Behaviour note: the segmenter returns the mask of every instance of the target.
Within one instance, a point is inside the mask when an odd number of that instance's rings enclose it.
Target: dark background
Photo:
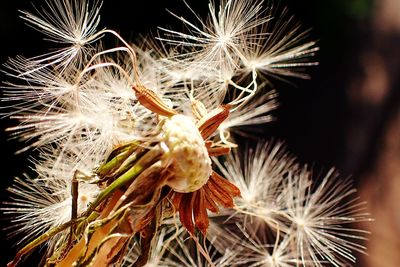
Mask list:
[[[372,0],[289,0],[280,2],[281,6],[288,6],[291,13],[302,23],[305,30],[311,28],[309,40],[317,40],[321,49],[316,58],[320,65],[309,69],[308,73],[313,77],[309,80],[290,79],[296,86],[280,83],[276,84],[279,94],[280,107],[274,114],[278,120],[265,126],[265,137],[285,140],[288,150],[295,155],[304,163],[310,163],[321,169],[327,169],[335,165],[344,176],[352,175],[360,189],[369,178],[364,174],[371,172],[379,158],[379,150],[387,128],[397,110],[399,101],[397,86],[399,82],[397,53],[390,51],[397,51],[399,28],[394,27],[376,26],[377,21],[382,14],[377,11],[377,4]],[[147,35],[151,29],[155,34],[158,26],[170,25],[179,30],[182,24],[166,12],[166,8],[180,15],[189,14],[182,0],[156,1],[139,1],[104,0],[101,16],[100,28],[105,27],[116,30],[128,40],[135,40],[139,34]],[[0,42],[1,46],[0,63],[6,62],[7,58],[21,54],[28,57],[44,53],[52,45],[42,40],[43,36],[25,25],[19,17],[18,9],[33,11],[30,1],[20,0],[18,1],[1,1],[0,6]],[[10,185],[12,179],[28,169],[27,153],[20,155],[14,155],[15,151],[23,146],[14,140],[9,140],[10,135],[3,130],[16,123],[4,117],[0,122],[0,143],[1,159],[0,163],[1,201],[6,199],[6,187]],[[368,61],[369,50],[381,56],[389,82],[385,84],[378,84],[372,89],[376,94],[369,95],[364,85],[370,74],[367,64],[378,65]],[[11,248],[13,241],[6,239],[3,230],[0,236],[0,267],[5,264],[15,252],[15,248]],[[207,1],[187,0],[193,9],[204,16],[207,12]],[[32,1],[38,7],[45,1]],[[26,266],[36,265],[28,260]],[[393,60],[385,66],[386,59]],[[380,71],[371,69],[372,74]]]

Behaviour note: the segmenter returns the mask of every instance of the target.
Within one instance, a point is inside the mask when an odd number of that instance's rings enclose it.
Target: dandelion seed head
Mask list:
[[[25,175],[24,179],[20,178],[16,179],[14,184],[8,190],[12,196],[12,201],[8,202],[2,210],[5,215],[10,217],[13,225],[9,230],[11,236],[17,235],[22,239],[18,244],[29,241],[50,229],[58,226],[71,220],[72,209],[71,207],[72,201],[71,188],[72,180],[77,169],[89,177],[94,169],[103,159],[97,158],[93,155],[86,155],[77,151],[72,151],[60,150],[52,146],[42,147],[38,157],[31,159],[36,177],[32,178]],[[79,215],[85,212],[90,203],[96,198],[100,191],[97,185],[84,182],[79,182],[78,189],[79,187],[77,202],[77,214]],[[49,240],[48,243],[51,247],[59,238],[65,238],[67,232],[63,232]]]
[[[174,15],[183,22],[185,26],[189,29],[190,33],[185,33],[166,29],[162,29],[167,35],[159,39],[163,41],[172,44],[187,46],[189,52],[183,53],[181,57],[197,66],[200,70],[205,66],[209,67],[213,66],[218,68],[222,65],[237,66],[237,54],[240,36],[245,34],[258,25],[263,23],[263,19],[258,19],[257,14],[261,9],[261,4],[257,1],[222,1],[218,7],[211,1],[209,7],[210,15],[206,22],[202,21],[196,16],[200,25],[198,26],[184,18]]]
[[[31,58],[32,62],[35,62],[36,66],[27,71],[20,74],[22,76],[30,74],[34,72],[50,66],[57,69],[62,72],[64,71],[68,72],[71,65],[78,64],[82,64],[87,55],[94,49],[88,45],[102,37],[95,32],[100,20],[99,11],[102,3],[96,0],[90,3],[85,0],[74,0],[62,1],[58,0],[54,1],[46,1],[46,6],[40,11],[36,9],[38,16],[25,11],[21,11],[22,17],[31,27],[36,29],[46,35],[48,40],[52,42],[68,46],[55,49],[51,52]]]
[[[163,178],[161,186],[167,185],[173,192],[162,199],[152,199],[146,207],[145,219],[133,217],[142,208],[132,207],[129,218],[146,228],[153,219],[160,223],[150,249],[147,266],[301,266],[322,266],[325,262],[338,267],[354,261],[353,251],[364,252],[364,247],[356,242],[363,239],[363,231],[347,227],[349,223],[365,220],[366,216],[354,198],[349,182],[331,182],[337,177],[330,171],[316,187],[307,168],[300,168],[295,159],[284,152],[282,143],[263,142],[241,154],[236,149],[224,159],[209,156],[224,154],[236,146],[229,141],[231,133],[252,136],[245,128],[271,121],[270,111],[276,108],[276,92],[264,90],[269,81],[264,78],[307,77],[301,69],[317,64],[308,60],[318,49],[313,41],[305,42],[306,33],[286,15],[286,8],[280,15],[263,9],[261,0],[221,0],[218,5],[210,0],[208,18],[204,21],[189,7],[197,21],[193,22],[175,15],[184,25],[189,33],[165,29],[159,46],[146,41],[141,46],[131,45],[116,32],[106,29],[98,32],[100,1],[74,0],[55,0],[36,15],[22,11],[23,19],[34,28],[44,33],[50,41],[65,46],[44,55],[28,59],[20,57],[9,61],[6,67],[8,76],[19,82],[7,82],[5,98],[15,109],[8,114],[22,123],[10,129],[31,147],[39,148],[40,156],[32,160],[37,178],[16,179],[15,185],[9,189],[14,198],[2,210],[12,217],[15,233],[27,232],[21,243],[72,220],[72,203],[76,199],[78,216],[86,217],[89,205],[99,202],[98,209],[109,206],[107,190],[116,190],[123,195],[118,201],[130,201],[130,195],[144,175],[125,187],[118,184],[120,177],[127,178],[126,167],[149,159],[151,166],[138,175],[153,172]],[[157,115],[143,104],[151,99],[180,114],[171,116]],[[89,184],[108,162],[113,169],[104,184]],[[141,252],[141,241],[135,240],[130,248],[133,256],[125,259],[127,264],[134,264]],[[208,211],[219,212],[220,206],[225,208],[211,220],[224,220],[222,227],[209,226]],[[179,213],[181,226],[165,227],[163,215],[175,221],[176,209]],[[105,34],[113,36],[119,45],[109,48],[101,40]],[[139,144],[126,160],[119,162],[125,155],[125,144]],[[64,230],[49,241],[50,246],[60,237],[61,243],[69,237]],[[115,221],[123,228],[132,222],[120,216]],[[71,183],[78,181],[78,195],[71,196]],[[212,170],[212,159],[229,182]],[[207,238],[202,245],[196,237],[196,228]],[[144,87],[143,99],[136,95],[135,86]],[[107,239],[127,234],[117,233],[103,236]],[[219,120],[214,114],[222,115],[223,121]]]

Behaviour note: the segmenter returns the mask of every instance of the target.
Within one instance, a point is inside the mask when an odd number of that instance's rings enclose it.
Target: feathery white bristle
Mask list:
[[[225,224],[240,222],[243,224],[244,234],[250,237],[255,236],[259,237],[263,233],[272,231],[281,236],[284,240],[277,240],[280,246],[284,242],[289,242],[288,249],[295,247],[295,251],[287,251],[297,263],[307,266],[323,266],[327,262],[335,266],[342,266],[356,261],[353,252],[365,253],[365,247],[358,242],[365,239],[367,232],[354,228],[351,224],[362,221],[369,221],[367,213],[363,212],[363,203],[359,202],[351,185],[351,179],[341,180],[334,169],[330,170],[317,185],[313,186],[312,173],[308,167],[301,167],[297,164],[295,159],[286,155],[279,143],[275,146],[268,144],[258,145],[255,152],[246,153],[243,159],[236,153],[230,154],[224,164],[215,161],[225,176],[240,188],[242,197],[236,200],[236,211],[227,211],[219,216],[226,217]],[[270,239],[269,244],[274,244]],[[248,244],[254,244],[253,240]],[[269,254],[267,261],[271,259]],[[258,266],[255,262],[252,266]],[[257,251],[256,247],[252,248]]]
[[[282,9],[271,7],[269,11],[268,20],[257,28],[252,29],[252,33],[247,36],[243,36],[241,50],[241,62],[244,71],[250,73],[254,70],[263,74],[280,79],[287,77],[308,78],[308,75],[304,73],[304,68],[319,64],[308,60],[319,50],[314,41],[305,42],[308,31],[302,31],[299,23],[296,23],[294,18],[287,15],[288,11],[286,8]]]
[[[236,256],[232,266],[270,267],[281,267],[298,266],[302,264],[301,260],[297,257],[292,245],[293,238],[290,234],[278,233],[274,236],[266,230],[266,228],[261,231],[259,230],[260,225],[251,224],[246,227],[244,227],[240,224],[235,225],[235,231],[230,230],[224,225],[219,225],[215,223],[211,223],[210,232],[215,238],[214,244],[222,251],[225,249],[231,249]]]
[[[240,134],[244,136],[253,136],[243,127],[249,127],[266,123],[270,122],[274,119],[269,113],[278,107],[278,104],[276,100],[277,93],[273,90],[263,95],[256,99],[251,99],[247,104],[240,107],[230,114],[230,116],[219,126],[220,135],[224,136],[226,132],[232,132]]]
[[[14,185],[8,189],[12,196],[12,202],[8,202],[2,209],[3,213],[12,220],[13,225],[10,229],[11,236],[25,232],[25,236],[19,242],[23,243],[43,233],[51,228],[56,227],[71,220],[71,206],[72,200],[71,189],[72,179],[76,170],[90,174],[97,164],[99,159],[92,158],[82,155],[78,155],[72,152],[60,152],[50,147],[41,151],[41,159],[32,161],[36,166],[35,170],[38,176],[34,179],[27,176],[23,179],[17,178]],[[79,183],[78,205],[78,215],[85,211],[88,206],[95,198],[100,191],[97,185],[82,183]],[[51,244],[61,236],[52,238],[48,241]]]
[[[293,157],[288,156],[283,147],[283,143],[276,143],[260,142],[254,150],[249,150],[242,156],[235,150],[229,155],[224,163],[214,160],[224,176],[239,188],[241,192],[241,198],[236,199],[236,205],[239,210],[245,211],[256,216],[258,215],[268,221],[273,219],[281,210],[282,179],[291,168],[295,165]]]
[[[37,15],[25,11],[21,11],[22,15],[21,18],[25,20],[29,26],[38,30],[47,36],[46,40],[68,46],[63,48],[57,48],[55,51],[36,57],[30,59],[37,64],[35,68],[20,74],[25,75],[48,66],[57,66],[60,70],[64,70],[71,64],[80,63],[89,48],[86,46],[100,38],[101,34],[96,35],[98,26],[100,19],[99,12],[102,2],[95,0],[90,3],[85,0],[53,1],[46,1],[47,6],[40,11],[36,8]]]
[[[22,18],[30,24],[30,25],[46,35],[52,41],[57,43],[80,44],[86,43],[95,32],[100,20],[99,13],[102,2],[96,1],[91,5],[85,0],[73,0],[71,1],[46,1],[47,9],[43,8],[42,11],[38,11],[38,16],[32,14],[28,12],[22,11]]]
[[[312,180],[312,173],[308,168],[304,168],[296,174],[289,175],[285,190],[284,190],[286,213],[288,218],[293,224],[293,230],[296,237],[297,247],[297,252],[301,257],[303,261],[312,261],[314,266],[323,266],[325,261],[335,266],[342,266],[348,264],[354,263],[356,259],[353,253],[355,251],[365,253],[365,247],[358,242],[364,240],[366,232],[358,229],[352,228],[351,224],[362,221],[369,221],[367,212],[363,212],[364,203],[359,202],[355,194],[356,190],[352,188],[351,179],[342,180],[334,169],[331,169],[323,178],[320,183],[314,186]]]

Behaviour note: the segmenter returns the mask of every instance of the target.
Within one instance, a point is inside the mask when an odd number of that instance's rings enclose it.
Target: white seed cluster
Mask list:
[[[175,115],[168,119],[167,119],[163,127],[164,134],[165,133],[163,141],[167,146],[169,151],[164,155],[164,161],[169,163],[173,168],[173,177],[167,181],[167,184],[175,191],[183,193],[193,192],[201,188],[207,182],[212,170],[211,165],[211,161],[204,143],[204,141],[192,119],[183,115]]]

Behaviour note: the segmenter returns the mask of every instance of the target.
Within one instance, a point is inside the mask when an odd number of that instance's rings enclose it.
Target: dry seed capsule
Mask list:
[[[210,175],[212,170],[211,165],[211,161],[203,139],[197,127],[191,118],[183,115],[174,115],[166,120],[163,129],[164,134],[163,143],[167,146],[169,151],[165,153],[163,160],[172,167],[173,175],[166,183],[175,191],[185,193],[196,191],[206,184]]]

